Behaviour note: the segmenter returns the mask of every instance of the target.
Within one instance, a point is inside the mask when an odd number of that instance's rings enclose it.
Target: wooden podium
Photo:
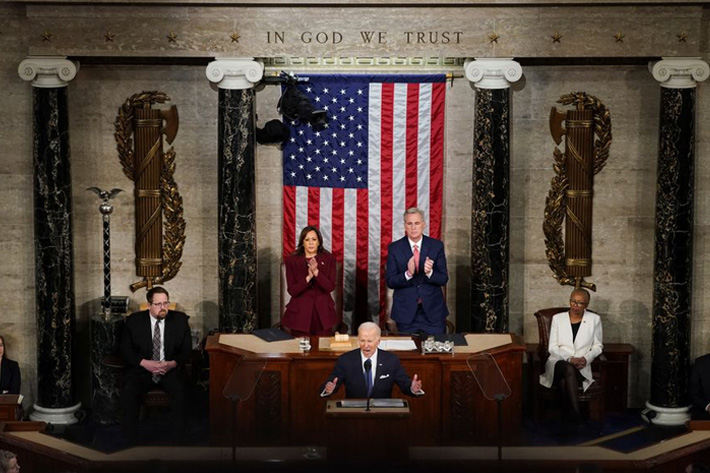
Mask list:
[[[0,395],[0,421],[16,421],[21,420],[21,406],[19,402],[20,395]]]
[[[316,336],[311,339],[312,349],[304,353],[299,350],[298,340],[277,341],[269,343],[247,334],[216,334],[208,337],[206,345],[210,360],[210,432],[213,445],[231,445],[232,403],[223,393],[235,367],[244,358],[263,360],[266,364],[251,397],[237,406],[235,425],[239,426],[237,446],[328,445],[333,436],[328,427],[338,414],[326,416],[328,401],[343,398],[344,389],[327,399],[319,395],[341,352],[328,351]],[[525,347],[520,337],[510,334],[467,334],[468,351],[422,355],[420,349],[396,352],[409,376],[416,374],[423,380],[424,396],[407,399],[412,415],[392,419],[387,429],[396,427],[398,432],[390,432],[389,441],[395,436],[411,440],[410,445],[425,446],[448,445],[496,445],[497,403],[484,398],[466,362],[472,353],[485,352],[494,357],[513,392],[503,404],[502,436],[506,445],[519,443],[522,412],[522,363]],[[396,385],[391,393],[393,398],[406,398]]]
[[[342,461],[387,460],[406,460],[408,456],[408,445],[413,444],[412,439],[414,432],[407,431],[405,424],[406,419],[410,417],[410,409],[408,401],[402,399],[403,407],[375,407],[378,400],[370,400],[371,406],[369,410],[365,407],[349,407],[342,405],[348,401],[368,401],[367,400],[329,400],[326,405],[326,430],[328,434],[327,452],[329,460],[338,462]]]

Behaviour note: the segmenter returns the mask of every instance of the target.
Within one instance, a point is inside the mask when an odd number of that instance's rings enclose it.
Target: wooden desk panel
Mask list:
[[[321,398],[318,391],[333,368],[339,353],[319,350],[316,336],[311,342],[313,350],[305,354],[291,353],[257,354],[219,343],[219,334],[208,338],[206,348],[210,356],[210,405],[211,437],[215,445],[231,445],[230,426],[232,403],[224,397],[223,390],[239,360],[245,357],[267,360],[266,367],[251,398],[238,405],[236,419],[237,443],[241,445],[327,445],[329,437],[325,415],[327,400],[343,398],[344,389],[329,398]],[[399,424],[408,432],[416,432],[416,445],[471,444],[494,445],[497,420],[496,402],[484,399],[468,368],[466,361],[470,354],[447,354],[423,355],[419,352],[397,352],[408,374],[421,376],[426,396],[406,399],[410,402],[411,416]],[[511,397],[503,402],[504,432],[503,438],[506,444],[513,444],[519,439],[522,410],[522,359],[525,346],[519,337],[513,336],[513,343],[487,350],[495,358],[512,390]],[[395,385],[392,397],[404,397]]]

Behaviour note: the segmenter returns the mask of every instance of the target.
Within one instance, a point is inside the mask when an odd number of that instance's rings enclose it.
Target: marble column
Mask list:
[[[696,82],[707,79],[710,72],[708,64],[698,58],[665,58],[649,65],[654,78],[661,83],[661,100],[657,180],[652,331],[651,392],[645,413],[656,424],[680,425],[690,418],[688,407],[690,403],[687,382],[689,378],[693,248],[694,168]]]
[[[33,82],[33,135],[35,278],[38,390],[31,419],[57,424],[71,424],[77,421],[74,413],[79,409],[74,378],[73,352],[75,324],[75,303],[73,269],[72,199],[67,97],[67,84],[77,74],[78,64],[63,57],[29,57],[20,63],[18,73],[22,79]]]
[[[473,82],[476,89],[475,100],[474,145],[472,191],[471,256],[471,308],[470,321],[458,321],[459,330],[469,329],[474,332],[493,332],[502,333],[508,331],[509,252],[510,174],[510,98],[509,85],[522,77],[522,67],[510,58],[486,58],[466,61],[464,68],[467,80]]]
[[[219,88],[218,155],[218,209],[219,331],[225,333],[248,333],[257,328],[257,279],[255,151],[255,94],[254,87],[263,76],[263,64],[250,58],[217,59],[208,65],[206,72],[208,79]]]

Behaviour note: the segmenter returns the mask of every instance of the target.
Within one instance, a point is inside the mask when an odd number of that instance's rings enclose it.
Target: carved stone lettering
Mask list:
[[[364,44],[376,43],[379,44],[384,44],[387,42],[386,38],[387,32],[381,31],[376,32],[374,31],[361,31],[360,33]]]
[[[451,32],[449,31],[419,31],[415,32],[404,32],[405,39],[407,44],[460,44],[461,37],[464,32],[456,31]]]
[[[320,44],[337,44],[341,43],[343,39],[343,35],[338,32],[314,32],[306,31],[301,34],[301,42],[308,44],[314,42]]]

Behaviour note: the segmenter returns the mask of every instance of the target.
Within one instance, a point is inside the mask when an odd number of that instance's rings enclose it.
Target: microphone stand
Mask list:
[[[367,412],[371,411],[370,406],[371,402],[371,398],[368,393],[367,403],[366,401],[366,407],[365,411]]]

